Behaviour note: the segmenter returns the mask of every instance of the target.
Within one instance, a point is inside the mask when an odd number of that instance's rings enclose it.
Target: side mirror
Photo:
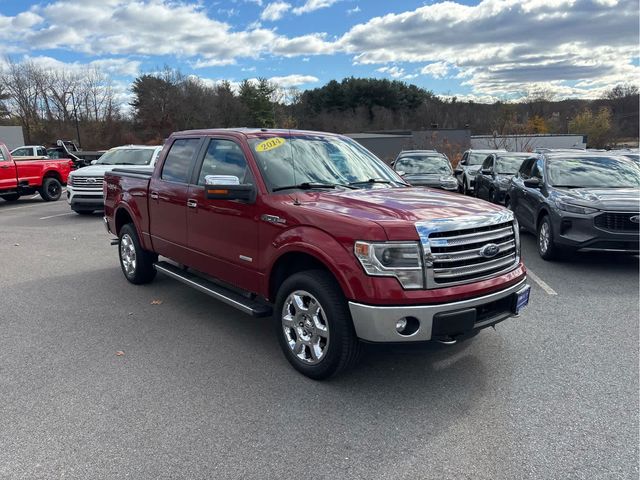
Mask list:
[[[464,166],[468,165],[467,164],[467,161],[465,160],[461,160],[459,163],[459,165]]]
[[[481,171],[481,173],[487,175],[491,175],[492,173],[492,169],[490,168],[483,168]]]
[[[216,200],[237,200],[251,202],[255,201],[256,190],[253,184],[240,184],[238,177],[225,175],[206,175],[205,180],[206,199]]]
[[[95,165],[97,162],[97,160],[93,160],[89,163],[92,165]]]
[[[541,182],[539,178],[535,177],[534,177],[523,180],[524,185],[529,188],[538,188],[541,186]]]

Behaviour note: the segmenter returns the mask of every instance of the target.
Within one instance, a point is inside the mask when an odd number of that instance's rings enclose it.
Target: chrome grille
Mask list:
[[[449,222],[422,222],[416,225],[421,238],[424,253],[427,283],[427,288],[437,288],[476,281],[497,276],[515,268],[519,262],[519,240],[518,229],[511,212],[504,211],[491,214],[460,218]],[[490,243],[495,254],[486,256],[482,254]]]
[[[71,175],[69,183],[72,187],[95,190],[102,190],[103,184],[103,177],[74,176]]]

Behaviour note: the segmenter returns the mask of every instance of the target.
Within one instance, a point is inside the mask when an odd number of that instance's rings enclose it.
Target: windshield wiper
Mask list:
[[[305,190],[314,189],[319,189],[323,188],[334,189],[337,187],[342,187],[352,189],[356,188],[350,185],[336,183],[332,184],[330,183],[308,182],[304,182],[296,185],[283,186],[272,189],[272,193],[273,192],[290,189],[301,189]]]
[[[360,181],[351,182],[348,184],[352,186],[355,185],[372,184],[376,183],[387,184],[392,183],[390,182],[392,181],[383,179],[377,178],[369,178],[371,179]]]
[[[579,188],[588,188],[588,187],[572,185],[553,185],[554,188],[568,188],[572,189]]]

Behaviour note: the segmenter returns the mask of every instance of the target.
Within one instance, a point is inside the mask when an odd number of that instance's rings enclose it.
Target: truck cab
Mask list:
[[[185,131],[174,133],[167,141],[153,172],[116,169],[105,174],[105,226],[117,238],[119,263],[126,279],[134,284],[150,283],[158,271],[254,316],[270,316],[284,355],[294,368],[313,379],[327,378],[354,363],[362,342],[405,343],[435,340],[452,344],[515,315],[527,304],[529,292],[524,266],[521,262],[518,227],[511,211],[483,201],[444,191],[412,187],[387,165],[350,138],[319,132],[255,129]]]

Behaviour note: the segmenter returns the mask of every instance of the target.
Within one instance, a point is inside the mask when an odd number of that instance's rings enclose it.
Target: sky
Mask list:
[[[482,102],[516,99],[535,91],[551,91],[556,98],[594,98],[618,83],[640,83],[638,0],[458,0],[454,1],[374,0],[136,0],[0,0],[0,58],[34,62],[50,69],[96,66],[108,73],[125,98],[131,81],[138,75],[157,71],[166,65],[213,83],[226,79],[235,82],[248,78],[266,77],[283,87],[313,88],[349,76],[394,79],[416,84],[437,94]]]

